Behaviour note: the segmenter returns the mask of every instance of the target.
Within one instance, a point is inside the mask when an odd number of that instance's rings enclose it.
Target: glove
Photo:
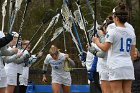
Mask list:
[[[106,52],[102,51],[100,51],[96,53],[96,56],[101,57],[99,58],[104,58],[106,56]]]
[[[82,66],[85,67],[86,66],[86,62],[82,62]]]
[[[92,46],[88,48],[89,52],[90,52],[94,55],[96,56],[97,51],[98,52],[94,46]]]
[[[29,64],[34,64],[32,63],[36,62],[37,58],[36,55],[31,55],[31,57],[29,59]]]
[[[86,52],[81,52],[83,53],[79,55],[79,57],[82,62],[82,66],[85,67],[86,65],[86,54],[87,56]]]
[[[79,57],[82,62],[85,62],[86,60],[86,54],[87,56],[86,52],[82,52],[79,56]]]
[[[88,78],[90,81],[94,81],[93,76],[93,72],[92,71],[88,71]]]

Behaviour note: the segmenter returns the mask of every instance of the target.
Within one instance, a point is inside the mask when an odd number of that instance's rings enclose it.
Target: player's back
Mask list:
[[[108,58],[109,62],[111,62],[113,67],[116,67],[114,68],[118,67],[123,66],[127,64],[129,65],[127,66],[131,65],[129,63],[131,60],[130,52],[131,48],[131,45],[134,45],[135,41],[135,36],[134,31],[128,28],[121,27],[117,27],[111,30],[112,40],[112,45],[108,52]]]

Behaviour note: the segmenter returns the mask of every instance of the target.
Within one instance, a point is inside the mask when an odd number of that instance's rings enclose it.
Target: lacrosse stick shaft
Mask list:
[[[97,15],[97,9],[96,2],[98,1],[94,0],[94,16],[95,14],[94,18],[95,16],[94,25],[94,37],[97,33],[96,25]]]
[[[48,42],[46,42],[46,44],[43,46],[43,48],[41,49],[41,52],[45,49],[46,46],[51,42],[56,39],[61,33],[64,29],[61,30],[60,28],[60,31],[58,31],[59,33],[58,33],[55,31],[58,34],[52,37],[52,39],[50,41],[47,40]],[[54,28],[53,26],[52,28]],[[54,25],[53,25],[54,26]],[[52,30],[53,31],[53,30]],[[54,33],[55,34],[55,33]]]
[[[76,26],[75,22],[73,22],[73,28],[75,33],[78,40],[79,46],[81,51],[83,51],[83,49],[80,39]]]
[[[78,43],[75,37],[74,36],[74,35],[70,29],[69,33],[70,32],[72,39],[76,46],[78,50],[79,54],[81,54],[81,51],[78,45]]]
[[[65,30],[63,30],[63,34],[64,40],[64,44],[65,54],[67,52],[66,45],[66,41]]]

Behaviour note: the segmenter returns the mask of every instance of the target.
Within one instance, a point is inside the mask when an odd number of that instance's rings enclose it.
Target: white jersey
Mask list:
[[[58,75],[64,78],[66,78],[70,77],[70,72],[68,72],[64,71],[64,66],[65,54],[63,53],[59,53],[59,55],[58,60],[54,60],[50,54],[47,55],[44,61],[44,64],[50,64],[52,68],[52,74],[53,76]]]
[[[116,68],[127,66],[132,66],[132,63],[130,53],[131,45],[135,45],[136,43],[136,37],[133,30],[128,28],[118,27],[115,28],[110,30],[109,30],[107,34],[106,33],[106,38],[105,42],[110,42],[112,44],[111,47],[108,52],[108,56],[107,61],[109,64],[109,68],[115,69]]]

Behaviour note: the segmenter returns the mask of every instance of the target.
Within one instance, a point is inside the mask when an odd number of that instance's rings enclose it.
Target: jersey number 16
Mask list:
[[[121,38],[121,44],[120,51],[122,52],[126,51],[129,52],[131,48],[132,39],[131,38],[127,38],[125,41],[124,38]],[[125,45],[126,43],[126,47]]]

